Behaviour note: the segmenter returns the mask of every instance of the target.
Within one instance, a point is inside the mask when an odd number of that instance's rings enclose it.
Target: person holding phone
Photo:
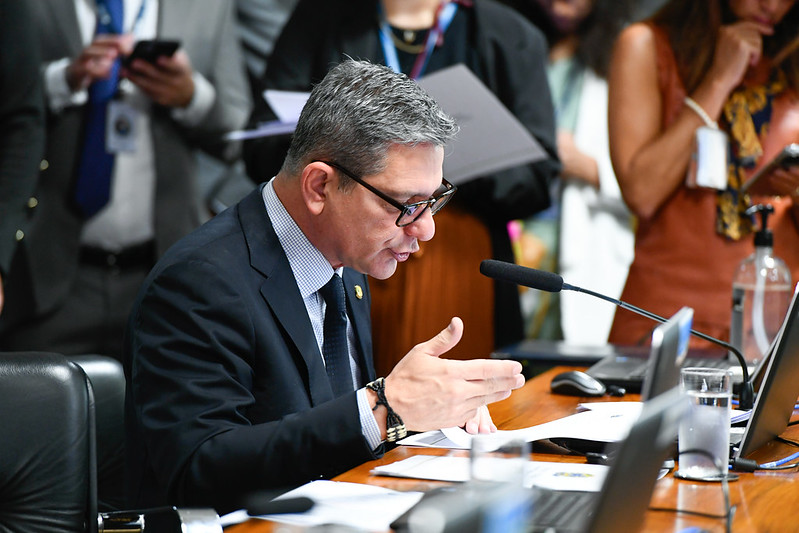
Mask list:
[[[232,3],[209,0],[43,0],[31,3],[37,38],[42,50],[42,71],[47,112],[47,144],[30,224],[8,274],[5,308],[0,318],[0,350],[46,350],[69,354],[98,353],[120,358],[125,322],[138,288],[160,253],[204,219],[196,199],[196,153],[200,149],[226,160],[236,156],[236,146],[222,144],[220,135],[245,125],[251,103],[235,27]],[[121,59],[131,53],[137,40],[176,40],[181,46],[171,54],[158,52],[150,61],[138,57],[123,65]]]
[[[768,223],[775,233],[774,253],[786,261],[795,279],[799,279],[799,171],[796,167],[775,169],[768,178],[769,187],[751,194],[741,189],[746,180],[787,145],[799,141],[799,51],[796,30],[799,25],[799,4],[794,0],[763,2],[755,0],[671,0],[649,19],[624,29],[614,48],[609,77],[609,135],[612,161],[624,200],[638,219],[634,258],[621,299],[666,317],[685,305],[695,308],[694,328],[717,338],[729,339],[730,298],[733,274],[740,261],[753,252],[753,221],[743,213],[754,203],[771,203],[776,211]],[[697,130],[707,125],[720,127],[729,145],[726,187],[719,189],[687,186],[686,175]],[[647,319],[622,310],[616,313],[609,340],[618,343],[638,343],[649,337],[653,324]],[[703,343],[691,338],[694,347]]]

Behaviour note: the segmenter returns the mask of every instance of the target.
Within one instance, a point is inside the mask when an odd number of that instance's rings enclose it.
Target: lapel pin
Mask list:
[[[360,285],[354,285],[355,295],[358,300],[360,300],[363,298],[363,291],[361,286]]]

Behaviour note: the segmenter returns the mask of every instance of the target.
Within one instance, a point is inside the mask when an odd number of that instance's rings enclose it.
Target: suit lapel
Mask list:
[[[60,40],[66,44],[67,52],[63,55],[66,57],[77,57],[83,49],[83,45],[79,25],[75,8],[74,1],[68,0],[43,0],[43,3],[48,5],[39,8],[49,14],[50,21],[47,27],[61,34]],[[38,3],[34,1],[34,6]]]
[[[239,205],[239,217],[250,254],[250,265],[266,277],[259,290],[280,325],[287,333],[305,364],[304,370],[307,376],[312,404],[317,405],[333,398],[332,392],[306,309],[287,259],[264,207],[261,187],[249,194]]]

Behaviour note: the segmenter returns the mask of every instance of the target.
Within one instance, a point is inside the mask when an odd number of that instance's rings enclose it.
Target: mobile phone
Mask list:
[[[753,175],[742,187],[741,192],[746,192],[760,180],[760,178],[766,176],[774,170],[779,167],[787,169],[793,166],[799,165],[799,144],[793,143],[784,147],[776,156]]]
[[[132,52],[124,60],[125,66],[129,65],[134,59],[142,59],[151,63],[156,62],[159,56],[172,56],[180,45],[180,41],[174,40],[141,40],[136,43]]]

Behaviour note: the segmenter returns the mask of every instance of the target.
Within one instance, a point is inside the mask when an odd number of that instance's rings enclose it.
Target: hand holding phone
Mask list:
[[[125,58],[123,62],[125,66],[129,66],[134,59],[141,59],[154,64],[160,56],[172,56],[179,47],[181,42],[174,40],[141,40],[136,43],[132,52]]]
[[[764,193],[768,194],[767,180],[762,179],[778,168],[787,169],[799,165],[799,144],[793,143],[786,146],[770,161],[762,167],[742,186],[741,191],[743,193],[749,192],[754,193]]]

